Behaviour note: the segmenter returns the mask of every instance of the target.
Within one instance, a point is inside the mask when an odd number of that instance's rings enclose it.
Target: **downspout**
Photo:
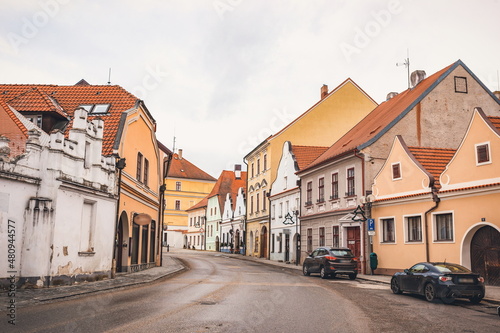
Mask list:
[[[246,192],[245,199],[245,212],[244,225],[243,236],[244,250],[244,254],[242,255],[246,256],[247,254],[248,249],[247,248],[247,219],[248,209],[247,205],[248,189],[249,172],[248,171],[248,163],[247,163],[244,158],[243,161],[245,163],[247,172],[246,171],[247,176],[246,183],[246,187],[245,194]]]
[[[162,240],[164,219],[164,199],[166,188],[166,181],[173,156],[173,152],[169,154],[166,160],[163,160],[163,171],[162,184],[160,187],[160,198],[159,202],[160,206],[160,212],[161,216],[159,217],[159,221],[161,221],[161,225],[158,236],[159,244],[160,267],[162,266],[163,260],[162,261],[163,255],[163,244]]]
[[[367,258],[369,257],[369,253],[367,253],[368,245],[368,238],[366,225],[366,221],[365,220],[362,224],[363,240],[363,261],[362,266],[363,272],[365,275],[367,271],[366,266]],[[362,172],[362,178],[361,176],[362,184],[362,195],[365,195],[365,170],[364,157],[361,156],[357,154],[357,149],[355,149],[354,152],[354,156],[359,158],[361,160]]]
[[[120,220],[119,216],[120,208],[120,200],[121,184],[122,170],[126,165],[125,158],[120,158],[118,155],[116,156],[117,160],[115,166],[118,170],[118,180],[117,185],[118,183],[117,194],[117,203],[115,215],[116,216],[114,230],[115,240],[113,246],[113,254],[111,274],[111,278],[115,278],[116,274],[116,253],[118,249],[122,251],[122,244],[117,244],[117,239],[116,239],[118,228],[119,220]]]
[[[428,221],[427,214],[431,212],[436,209],[439,205],[440,201],[440,198],[438,197],[436,188],[433,186],[431,191],[432,195],[432,199],[434,203],[435,203],[433,207],[432,207],[424,213],[424,221],[425,231],[426,243],[425,241],[426,247],[426,262],[429,262],[430,258],[429,251],[429,242]]]
[[[270,260],[270,256],[271,240],[271,216],[270,212],[271,208],[271,204],[270,199],[271,191],[268,191],[266,194],[268,202],[268,212],[269,210],[268,217],[268,228],[267,253],[267,259]]]

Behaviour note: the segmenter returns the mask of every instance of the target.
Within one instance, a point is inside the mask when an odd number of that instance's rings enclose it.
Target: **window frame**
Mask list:
[[[432,226],[433,234],[433,242],[436,243],[455,243],[455,232],[454,221],[455,223],[454,216],[454,212],[452,211],[444,211],[440,212],[436,212],[432,214],[432,220],[433,228]],[[451,216],[451,230],[446,232],[447,234],[451,234],[451,239],[445,238],[441,239],[440,234],[438,230],[438,217],[443,216],[447,215]]]
[[[489,141],[487,142],[486,142],[475,144],[475,150],[476,166],[487,165],[485,164],[490,164],[492,163],[491,156],[491,146]],[[486,150],[485,152],[487,156],[487,160],[483,161],[480,160],[479,152],[479,148],[486,146]]]
[[[346,197],[350,197],[355,196],[356,193],[355,188],[356,190],[355,183],[355,168],[353,167],[346,169],[346,187],[347,191],[346,193]],[[351,172],[352,170],[352,175],[350,174]]]
[[[336,226],[332,226],[332,247],[340,247],[340,226],[338,225],[334,225]]]
[[[317,202],[320,203],[324,202],[324,187],[325,189],[324,181],[324,177],[320,177],[318,180],[318,197]]]
[[[330,198],[331,200],[335,200],[339,199],[339,173],[337,172],[331,174],[331,194]]]
[[[412,244],[422,244],[424,241],[424,236],[422,220],[423,221],[422,215],[406,215],[408,216],[404,216],[405,237],[405,243]],[[410,239],[410,235],[412,230],[410,227],[410,221],[411,223],[413,218],[419,218],[420,230],[419,229],[420,235],[420,239],[412,240]]]
[[[136,175],[136,179],[138,182],[142,182],[142,168],[143,154],[140,152],[138,152],[137,155]]]
[[[312,203],[312,181],[308,181],[306,185],[306,201],[305,206],[310,206]]]
[[[399,162],[395,162],[397,163],[391,163],[391,173],[392,179],[393,181],[397,180],[401,180],[402,178],[402,174],[401,163]],[[395,174],[395,167],[397,167],[397,174]]]
[[[326,245],[325,240],[325,227],[319,227],[318,231],[319,239],[319,246],[324,246]]]
[[[380,223],[379,222],[381,232],[380,233],[380,243],[383,244],[396,244],[396,221],[395,217],[382,217],[379,219]],[[392,221],[392,232],[391,230],[392,236],[392,240],[388,237],[386,225],[389,221]]]

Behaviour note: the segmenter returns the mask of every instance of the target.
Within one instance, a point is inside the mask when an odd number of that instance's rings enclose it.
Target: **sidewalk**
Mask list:
[[[109,290],[153,282],[159,279],[184,270],[187,268],[175,257],[182,257],[182,253],[196,253],[196,250],[172,249],[170,253],[163,252],[163,266],[132,273],[119,273],[115,279],[111,279],[68,286],[33,289],[22,289],[16,290],[15,302],[17,307],[39,304],[50,301],[72,297]],[[203,251],[204,253],[234,259],[252,261],[267,265],[282,267],[290,270],[301,271],[303,266],[272,261],[266,259],[226,253],[216,252],[207,252]],[[486,295],[484,299],[487,302],[500,305],[500,287],[492,286],[486,286]],[[368,275],[358,274],[357,279],[381,283],[389,285],[391,277],[382,275]],[[0,296],[0,304],[8,304],[7,292],[2,292]]]
[[[132,273],[117,273],[116,279],[110,279],[93,282],[88,282],[67,286],[62,286],[46,288],[28,289],[20,289],[16,290],[16,294],[14,299],[17,307],[38,304],[54,300],[61,299],[114,289],[149,283],[172,274],[185,270],[186,268],[179,260],[165,253],[163,254],[163,266]],[[9,304],[9,299],[6,291],[1,293],[0,298],[0,304]]]

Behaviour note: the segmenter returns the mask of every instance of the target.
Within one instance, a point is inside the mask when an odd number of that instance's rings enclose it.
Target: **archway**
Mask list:
[[[129,227],[128,218],[126,212],[122,212],[120,216],[119,222],[117,227],[116,242],[115,250],[116,268],[116,272],[121,272],[126,271],[126,267],[128,266],[128,250],[130,246],[129,241]]]
[[[484,277],[487,284],[500,286],[500,232],[491,226],[483,226],[475,232],[474,236],[472,237],[470,249],[471,267],[472,271],[479,273]]]
[[[267,229],[264,225],[261,230],[261,239],[260,256],[261,258],[265,258],[267,255]]]

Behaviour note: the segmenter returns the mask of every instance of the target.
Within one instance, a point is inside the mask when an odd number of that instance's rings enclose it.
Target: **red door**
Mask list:
[[[352,251],[355,256],[355,257],[359,258],[361,255],[361,244],[360,231],[360,227],[347,227],[347,247]],[[362,269],[361,268],[361,263],[358,259],[358,270]]]

